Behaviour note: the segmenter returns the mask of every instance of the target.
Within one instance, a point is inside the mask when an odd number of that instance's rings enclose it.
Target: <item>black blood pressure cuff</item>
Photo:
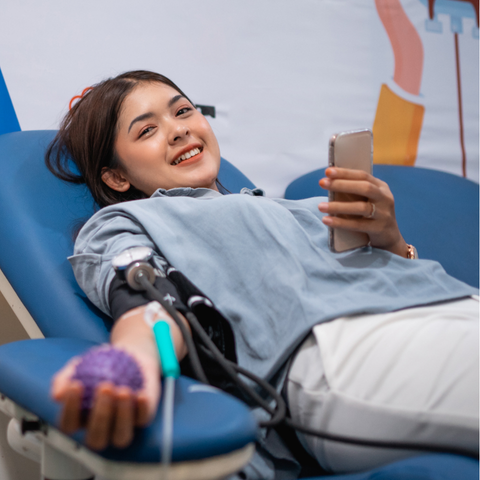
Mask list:
[[[196,317],[204,330],[226,359],[237,364],[237,357],[233,331],[229,323],[206,296],[184,275],[173,268],[168,268],[168,277],[176,287],[182,301]],[[202,349],[197,347],[201,342],[195,331],[192,328],[192,338],[196,345],[199,358],[210,384],[245,401],[247,401],[239,387],[226,375],[224,370]],[[194,377],[188,357],[181,362],[182,374]]]
[[[129,287],[126,281],[121,279],[116,274],[110,285],[109,294],[109,303],[112,317],[116,322],[123,314],[132,309],[149,303],[152,301],[144,291],[136,291]],[[178,311],[183,314],[189,311],[183,302],[175,286],[165,277],[157,276],[154,285],[166,302],[170,303]]]
[[[233,332],[229,323],[204,294],[180,272],[170,267],[166,277],[157,276],[154,285],[164,299],[170,303],[174,308],[185,316],[186,313],[191,312],[195,315],[204,330],[220,351],[227,359],[236,363],[237,359]],[[109,291],[109,301],[112,318],[116,320],[129,310],[147,304],[152,301],[146,292],[133,290],[126,282],[116,275],[111,283]],[[199,348],[198,353],[202,365],[211,384],[234,395],[239,396],[235,386],[214,361]],[[194,377],[187,357],[181,363],[182,374]],[[194,343],[198,345],[200,340],[193,330],[192,335]]]
[[[204,330],[226,358],[236,363],[237,362],[233,331],[229,323],[215,307],[211,301],[184,275],[173,268],[168,269],[168,277],[176,287],[181,300],[196,317]],[[193,332],[194,340],[196,334]]]

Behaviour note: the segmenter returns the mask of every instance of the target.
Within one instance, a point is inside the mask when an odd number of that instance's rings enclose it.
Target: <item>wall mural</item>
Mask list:
[[[388,36],[393,50],[395,65],[392,82],[382,84],[373,126],[374,140],[374,163],[397,164],[411,166],[415,164],[425,109],[420,93],[424,62],[424,50],[421,38],[405,11],[400,0],[375,0],[377,11]],[[479,0],[418,0],[428,8],[428,17],[425,21],[424,27],[427,32],[442,33],[443,25],[438,20],[439,13],[448,14],[455,45],[455,64],[451,67],[456,69],[460,143],[462,155],[462,173],[465,178],[467,173],[462,107],[461,66],[459,48],[459,34],[463,34],[462,18],[476,18],[476,25],[470,33],[477,40],[479,36]]]
[[[374,162],[437,169],[478,181],[479,169],[479,0],[330,0],[290,1],[244,0],[238,3],[221,0],[182,0],[182,9],[176,0],[144,0],[141,7],[128,0],[104,0],[95,4],[95,16],[89,8],[78,9],[70,2],[24,0],[20,2],[5,2],[0,19],[0,134],[17,130],[57,129],[74,96],[78,97],[85,88],[118,73],[138,69],[155,70],[171,78],[189,95],[211,124],[220,144],[222,154],[271,197],[282,197],[288,184],[300,176],[328,165],[328,140],[334,133],[361,128],[374,129]]]

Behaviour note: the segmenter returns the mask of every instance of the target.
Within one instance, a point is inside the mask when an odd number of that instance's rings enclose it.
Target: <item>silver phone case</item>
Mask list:
[[[373,156],[373,133],[368,129],[362,129],[358,130],[337,133],[331,137],[329,143],[329,167],[335,167],[348,168],[366,171],[368,173],[372,174]],[[369,237],[365,233],[329,228],[329,247],[332,252],[339,253],[363,247],[369,244]],[[358,201],[359,199],[366,200],[365,198],[357,195],[329,192],[329,201],[333,201],[337,199],[341,201]]]

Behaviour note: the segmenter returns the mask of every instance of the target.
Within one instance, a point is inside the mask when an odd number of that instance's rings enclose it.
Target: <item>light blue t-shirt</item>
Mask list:
[[[319,197],[296,201],[255,196],[247,189],[241,194],[224,195],[209,189],[178,188],[170,190],[157,190],[151,198],[122,203],[104,208],[94,215],[81,230],[76,242],[74,254],[70,259],[78,282],[91,301],[105,312],[109,313],[108,296],[110,283],[114,275],[111,260],[125,249],[136,246],[148,246],[160,253],[208,296],[229,322],[233,330],[239,364],[265,378],[271,378],[278,370],[314,325],[349,314],[384,312],[463,297],[478,293],[475,289],[449,276],[437,262],[426,260],[412,261],[379,249],[367,248],[344,254],[332,254],[328,248],[328,230],[321,220],[323,215],[318,209]]]

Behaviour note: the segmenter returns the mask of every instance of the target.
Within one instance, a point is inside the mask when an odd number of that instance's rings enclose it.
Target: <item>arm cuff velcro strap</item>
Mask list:
[[[116,321],[126,312],[140,306],[148,304],[151,300],[145,292],[140,291],[136,291],[129,287],[126,281],[122,280],[115,276],[110,284],[109,295],[109,303],[112,317]],[[171,304],[175,309],[184,314],[190,310],[180,301],[180,296],[175,286],[170,282],[168,278],[162,277],[156,277],[154,286],[160,293],[165,301]]]

